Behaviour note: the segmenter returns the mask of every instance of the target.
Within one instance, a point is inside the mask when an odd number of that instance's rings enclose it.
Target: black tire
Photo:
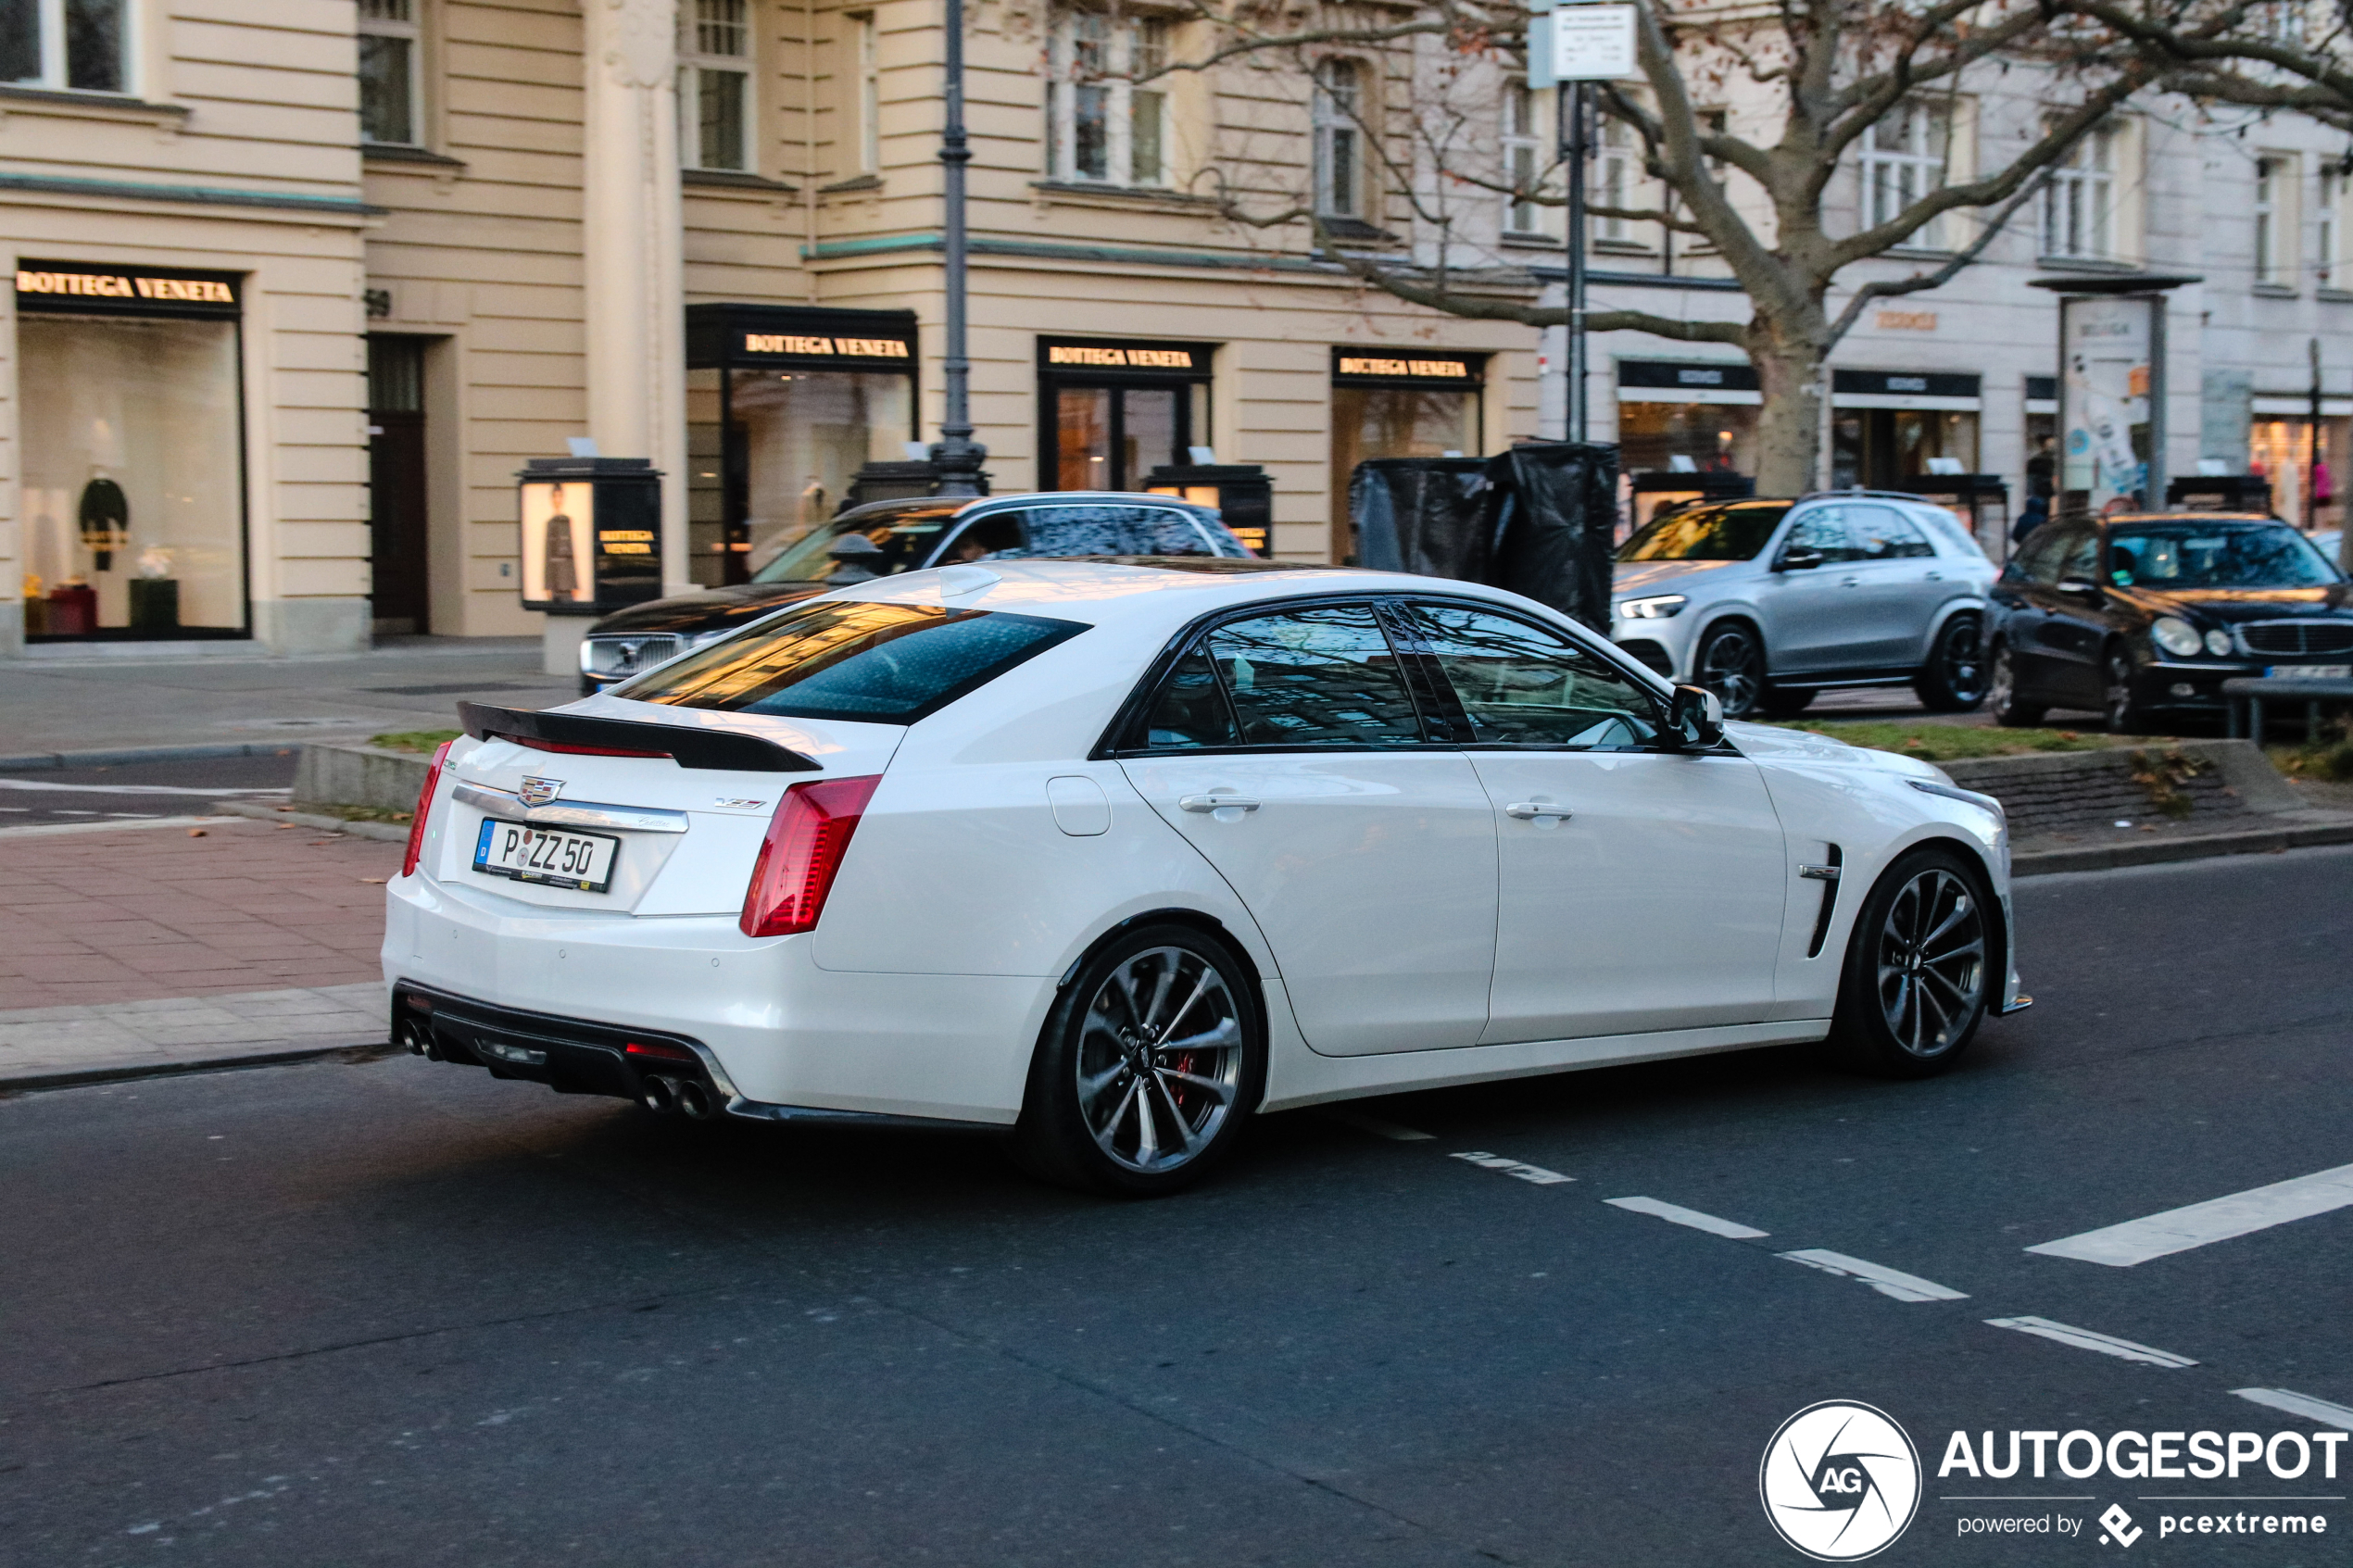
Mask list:
[[[1124,933],[1092,953],[1057,1000],[1041,1035],[1012,1147],[1016,1160],[1035,1176],[1080,1190],[1141,1197],[1167,1196],[1193,1184],[1230,1155],[1263,1093],[1266,1066],[1264,1023],[1247,960],[1223,941],[1192,927],[1162,924]],[[1193,1033],[1177,1035],[1178,1047],[1155,1045],[1179,1023]]]
[[[1982,1021],[1996,981],[1997,930],[1994,901],[1982,869],[1956,851],[1931,847],[1905,855],[1881,877],[1862,904],[1848,943],[1832,1028],[1826,1043],[1833,1058],[1850,1068],[1894,1078],[1923,1078],[1946,1070],[1971,1043]]]
[[[2148,731],[2148,714],[2138,699],[2136,671],[2129,651],[2120,646],[2111,646],[2103,659],[2103,711],[2108,731],[2112,734],[2143,734]]]
[[[1995,723],[2007,727],[2033,727],[2041,724],[2047,713],[2046,706],[2020,700],[2018,692],[2015,660],[2007,644],[1996,642],[1990,661],[1987,699]]]
[[[1919,678],[1914,682],[1914,690],[1922,706],[1933,712],[1963,712],[1977,709],[1985,699],[1988,684],[1979,618],[1972,614],[1955,614],[1940,629]]]
[[[1768,685],[1759,704],[1759,710],[1768,719],[1792,719],[1809,708],[1818,694],[1818,688]]]
[[[1725,719],[1745,719],[1758,710],[1768,686],[1765,648],[1756,633],[1743,622],[1725,621],[1707,628],[1696,646],[1692,662],[1692,682],[1718,695]]]

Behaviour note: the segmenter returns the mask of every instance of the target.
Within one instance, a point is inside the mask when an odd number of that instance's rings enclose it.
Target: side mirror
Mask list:
[[[1725,737],[1725,724],[1721,703],[1716,694],[1701,686],[1685,684],[1675,686],[1669,718],[1669,727],[1680,749],[1705,750],[1721,744]]]
[[[1772,570],[1777,571],[1815,570],[1824,564],[1825,557],[1819,550],[1805,546],[1792,546],[1783,550],[1774,563]]]
[[[2078,577],[2066,577],[2057,584],[2057,591],[2063,595],[2095,603],[2100,602],[2104,596],[2101,586],[2091,580]]]

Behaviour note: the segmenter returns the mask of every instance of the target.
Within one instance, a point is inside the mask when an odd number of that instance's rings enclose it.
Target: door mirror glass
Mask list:
[[[1680,744],[1686,749],[1708,749],[1722,743],[1725,737],[1725,724],[1721,703],[1716,694],[1701,686],[1685,684],[1675,687],[1669,724]]]
[[[1793,545],[1783,550],[1774,564],[1775,571],[1806,571],[1817,569],[1823,565],[1826,558],[1819,550],[1802,545]]]

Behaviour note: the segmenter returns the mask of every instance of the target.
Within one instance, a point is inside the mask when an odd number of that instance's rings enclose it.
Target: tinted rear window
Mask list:
[[[981,686],[1030,658],[1088,629],[1084,624],[1026,615],[887,603],[814,603],[612,688],[615,695],[635,700],[727,711],[910,724]]]
[[[1657,517],[1630,537],[1617,558],[1625,562],[1654,560],[1746,560],[1759,555],[1791,506],[1786,502],[1749,502],[1695,507]]]

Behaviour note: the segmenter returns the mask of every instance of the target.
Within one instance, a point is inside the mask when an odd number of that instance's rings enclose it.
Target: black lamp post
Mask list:
[[[970,160],[963,115],[963,0],[944,0],[946,30],[943,136],[939,157],[944,167],[945,347],[942,439],[929,449],[930,459],[937,477],[937,493],[945,495],[977,495],[985,493],[980,473],[987,448],[971,441],[967,307],[966,169]]]

